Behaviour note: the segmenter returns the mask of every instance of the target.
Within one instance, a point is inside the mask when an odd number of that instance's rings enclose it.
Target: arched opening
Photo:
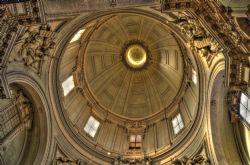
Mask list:
[[[11,99],[6,100],[0,107],[1,111],[1,154],[2,164],[10,165],[23,164],[40,164],[43,160],[45,155],[46,145],[48,138],[48,125],[47,127],[45,108],[41,99],[38,93],[29,85],[25,83],[15,82],[10,84],[11,95]]]
[[[212,87],[210,102],[210,123],[211,133],[214,151],[214,155],[216,160],[218,164],[237,164],[241,162],[240,158],[235,141],[234,136],[233,126],[231,122],[230,121],[230,117],[227,104],[227,89],[224,84],[224,70],[220,70],[215,77]]]

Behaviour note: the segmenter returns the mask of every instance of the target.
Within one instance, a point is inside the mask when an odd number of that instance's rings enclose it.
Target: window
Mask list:
[[[197,74],[195,70],[193,68],[192,71],[192,80],[195,85],[197,84]]]
[[[92,137],[94,137],[97,131],[100,124],[94,117],[90,116],[90,117],[87,122],[87,123],[84,128],[84,131]]]
[[[246,94],[242,93],[241,94],[240,99],[239,112],[240,116],[249,124],[250,124],[250,99]]]
[[[175,134],[178,134],[180,131],[181,130],[185,127],[184,126],[183,121],[179,112],[172,120],[172,124],[174,131]]]
[[[84,33],[85,29],[82,29],[78,31],[73,37],[70,42],[71,43],[75,41],[79,40],[83,33]]]
[[[71,76],[66,79],[62,84],[63,89],[64,93],[64,96],[68,95],[68,94],[74,87],[74,82],[72,74]]]
[[[140,149],[142,145],[142,135],[130,135],[130,138],[129,149]]]

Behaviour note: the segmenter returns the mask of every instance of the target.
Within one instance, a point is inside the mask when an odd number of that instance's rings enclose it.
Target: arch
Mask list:
[[[51,140],[51,114],[50,114],[48,102],[46,98],[45,93],[40,85],[32,78],[27,75],[22,74],[19,72],[9,72],[11,73],[7,73],[7,79],[11,87],[11,85],[17,86],[24,91],[25,95],[31,100],[33,109],[34,109],[34,118],[33,125],[35,125],[34,132],[32,127],[32,130],[30,133],[30,137],[29,142],[25,147],[25,154],[20,160],[20,164],[25,164],[29,163],[36,164],[47,164],[49,154],[52,141]],[[36,151],[36,154],[34,154],[34,151]]]
[[[224,61],[219,61],[216,65],[212,71],[210,78],[208,93],[207,111],[208,119],[208,136],[210,136],[210,147],[211,161],[215,164],[238,164],[240,161],[241,163],[234,137],[233,128],[232,124],[230,122],[230,118],[229,113],[227,107],[227,100],[226,102],[227,94],[227,88],[225,84],[225,80],[224,78],[225,74],[225,70]]]

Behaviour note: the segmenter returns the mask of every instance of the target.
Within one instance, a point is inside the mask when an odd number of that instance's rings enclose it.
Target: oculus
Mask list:
[[[140,70],[146,68],[152,60],[151,58],[151,54],[146,43],[142,41],[138,40],[131,40],[127,42],[123,46],[121,54],[122,61],[125,65],[128,68],[132,70]]]
[[[147,54],[144,48],[138,44],[132,44],[134,45],[130,45],[127,49],[125,55],[125,60],[128,66],[129,66],[135,69],[142,68],[145,64],[147,60]]]

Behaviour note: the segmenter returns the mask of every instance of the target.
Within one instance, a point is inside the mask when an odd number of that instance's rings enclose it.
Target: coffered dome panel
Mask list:
[[[157,21],[147,17],[139,15],[125,14],[119,14],[114,16],[97,28],[89,40],[84,53],[84,74],[88,88],[96,100],[103,108],[119,115],[131,118],[142,118],[156,113],[170,105],[177,93],[182,83],[183,65],[181,52],[178,44],[174,36],[166,26]],[[126,55],[131,47],[135,48],[131,56],[135,59],[139,59],[145,60],[139,67],[134,65],[128,60]],[[139,52],[145,55],[145,59]]]

